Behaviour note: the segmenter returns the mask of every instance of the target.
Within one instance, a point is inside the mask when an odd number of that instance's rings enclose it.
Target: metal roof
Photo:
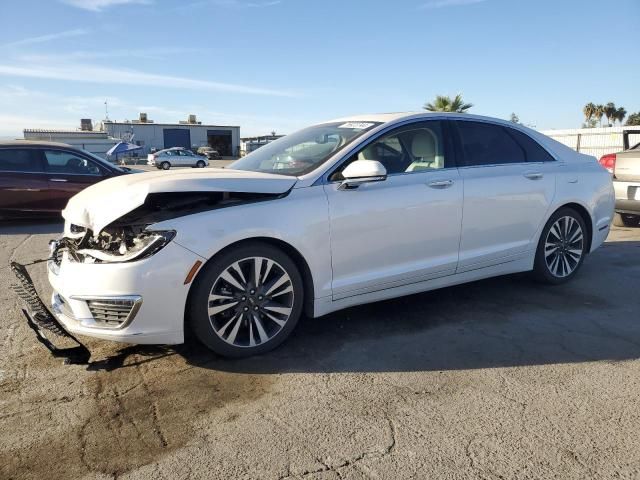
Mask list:
[[[108,121],[104,121],[103,125],[120,125],[133,127],[134,126],[158,126],[162,127],[166,126],[189,127],[195,127],[218,128],[240,128],[240,126],[220,125],[209,124],[191,123],[168,123],[146,122],[126,122]]]
[[[107,132],[101,131],[74,130],[52,129],[33,129],[25,128],[22,132],[32,134],[32,133],[41,134],[65,134],[84,135],[93,136],[100,135],[102,136],[107,135]]]
[[[77,148],[65,143],[48,141],[30,140],[8,140],[6,141],[0,141],[0,147],[23,147],[27,146],[36,147],[54,147]]]

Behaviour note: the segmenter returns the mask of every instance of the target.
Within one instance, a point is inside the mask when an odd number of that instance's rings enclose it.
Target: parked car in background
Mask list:
[[[155,153],[149,154],[147,158],[147,164],[150,165],[155,166],[159,169],[168,170],[173,166],[185,166],[201,168],[208,166],[208,161],[206,157],[194,153],[190,150],[180,147],[174,147],[167,149],[161,150]]]
[[[32,215],[57,214],[66,206],[68,200],[83,189],[104,179],[131,173],[130,169],[116,166],[86,151],[61,143],[17,140],[0,142],[0,217],[12,217]]]
[[[593,157],[581,154],[535,131],[511,122],[468,114],[420,113],[369,115],[336,120],[314,125],[268,144],[232,164],[229,168],[169,175],[147,174],[138,179],[123,177],[104,182],[78,194],[66,206],[64,236],[54,247],[48,275],[53,289],[52,310],[64,328],[73,333],[129,343],[182,343],[187,329],[214,352],[235,357],[264,353],[289,337],[303,311],[312,318],[348,307],[511,273],[530,271],[543,283],[560,284],[574,278],[588,254],[603,243],[609,232],[615,201],[610,174]]]
[[[197,149],[197,154],[206,156],[209,160],[217,160],[222,159],[222,157],[218,151],[209,146],[205,146]]]
[[[629,149],[621,152],[605,155],[601,157],[600,162],[613,176],[613,183],[616,197],[615,212],[613,223],[617,226],[637,227],[640,226],[640,142]]]

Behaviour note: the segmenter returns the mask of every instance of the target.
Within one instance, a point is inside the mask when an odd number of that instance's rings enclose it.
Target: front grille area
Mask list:
[[[132,298],[94,299],[88,299],[87,304],[97,326],[105,328],[122,328],[131,321],[139,309],[141,302],[141,298],[137,297]]]

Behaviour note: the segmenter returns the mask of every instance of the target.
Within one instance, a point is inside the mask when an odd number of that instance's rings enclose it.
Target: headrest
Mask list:
[[[432,158],[436,156],[437,152],[434,136],[428,132],[418,132],[413,137],[411,146],[413,158]]]

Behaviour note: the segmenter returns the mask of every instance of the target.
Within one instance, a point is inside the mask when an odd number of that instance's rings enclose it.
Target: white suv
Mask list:
[[[173,147],[175,148],[164,149],[152,154],[149,154],[147,164],[156,166],[159,169],[167,170],[171,168],[171,166],[188,166],[192,167],[203,168],[209,165],[209,163],[206,157],[195,154],[189,150],[181,147]]]

